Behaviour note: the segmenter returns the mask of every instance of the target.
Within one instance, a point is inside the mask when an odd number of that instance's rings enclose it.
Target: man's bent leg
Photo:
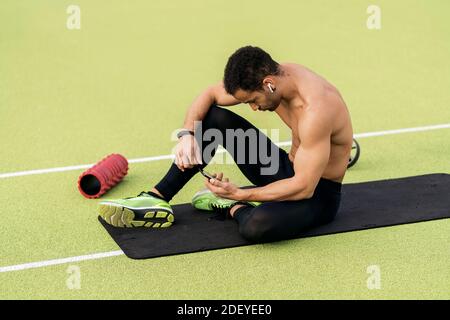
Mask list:
[[[278,147],[247,120],[229,110],[212,105],[201,124],[202,128],[201,134],[196,134],[197,139],[198,137],[202,140],[197,142],[201,145],[201,150],[203,163],[200,167],[204,168],[209,162],[214,155],[219,144],[222,144],[233,157],[243,174],[255,185],[265,185],[275,181],[293,176],[294,172],[286,152]],[[163,196],[166,201],[170,201],[193,176],[198,172],[197,168],[187,169],[183,172],[173,163],[167,173],[163,178],[154,188]],[[234,137],[232,143],[227,138],[227,129],[229,133],[231,132],[250,131],[258,134],[257,147],[253,152],[260,153],[261,147],[265,147],[265,151],[270,152],[272,157],[279,163],[272,164],[262,163],[259,154],[256,154],[256,163],[249,163],[249,159],[250,155],[247,154],[243,163],[239,157],[242,153],[240,155],[238,136]],[[222,139],[210,141],[205,141],[205,137],[204,133],[210,129],[216,129],[221,135]],[[265,175],[261,173],[261,169],[269,167],[269,165],[276,165],[276,169],[274,174]],[[246,140],[242,146],[245,153],[252,150],[251,140]],[[205,149],[212,150],[211,154],[205,156]],[[277,154],[274,157],[273,151]]]
[[[216,106],[211,108],[213,112],[207,115],[202,125],[203,134],[209,129],[217,129],[220,133],[222,140],[220,143],[230,154],[241,171],[252,184],[256,186],[262,186],[283,179],[291,177],[294,175],[293,165],[290,161],[287,152],[277,146],[262,132],[247,120],[226,108],[221,108]]]
[[[242,206],[234,212],[234,218],[239,222],[239,231],[243,237],[252,242],[261,242],[274,241],[293,238],[297,237],[311,228],[331,222],[334,218],[339,208],[341,195],[340,192],[341,184],[330,180],[321,179],[313,197],[309,199],[294,201],[266,202],[257,207]]]

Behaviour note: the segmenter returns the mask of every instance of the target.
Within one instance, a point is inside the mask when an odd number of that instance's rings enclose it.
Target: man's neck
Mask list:
[[[299,105],[294,101],[303,100],[300,93],[297,85],[294,80],[288,67],[281,65],[280,67],[282,70],[278,83],[277,88],[281,94],[281,104],[287,108],[291,108],[296,105]]]

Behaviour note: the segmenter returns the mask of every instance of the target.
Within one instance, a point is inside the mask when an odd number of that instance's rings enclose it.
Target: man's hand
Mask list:
[[[244,192],[243,190],[239,188],[234,184],[230,182],[228,178],[223,178],[223,173],[218,173],[215,179],[206,179],[205,186],[212,192],[218,196],[224,198],[235,200],[243,200]]]
[[[194,166],[202,163],[201,152],[196,141],[194,136],[190,135],[185,135],[180,138],[178,143],[175,149],[175,163],[180,170],[183,171],[186,169],[194,167]]]

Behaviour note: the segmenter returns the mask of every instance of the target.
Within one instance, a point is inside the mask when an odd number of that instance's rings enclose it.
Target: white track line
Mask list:
[[[428,126],[409,128],[401,129],[389,130],[385,131],[373,132],[357,134],[356,133],[355,138],[360,138],[371,137],[389,135],[397,134],[414,132],[429,131],[433,130],[446,129],[450,128],[450,123],[448,124],[444,124]]]
[[[72,171],[90,168],[94,164],[88,164],[84,165],[80,165],[42,169],[22,171],[17,172],[5,173],[0,174],[0,179],[7,178],[22,176],[42,174],[59,172]],[[450,128],[450,124],[441,124],[437,125],[400,129],[383,131],[363,133],[354,135],[355,138],[362,138],[380,136],[398,134],[405,133],[426,131]],[[131,159],[128,160],[129,163],[139,163],[156,161],[165,160],[170,160],[174,159],[174,155],[160,155],[162,156],[157,156],[141,158]],[[291,145],[291,141],[284,141],[284,142],[275,143],[281,147]],[[218,153],[224,153],[225,149],[218,149]]]
[[[91,260],[101,259],[109,257],[119,256],[125,254],[120,250],[114,251],[92,254],[72,257],[59,259],[49,260],[30,263],[23,264],[4,267],[0,267],[0,273],[29,269],[45,267],[48,266],[64,264],[77,262]]]
[[[47,260],[36,262],[22,264],[3,267],[0,267],[0,273],[10,272],[56,265],[99,259],[110,257],[124,255],[123,251],[119,250],[117,251],[105,252],[73,257],[59,259]],[[439,125],[402,129],[364,133],[355,135],[355,138],[360,138],[380,136],[414,132],[426,131],[450,128],[450,124],[443,124]],[[26,171],[6,174],[1,174],[0,178],[19,176],[34,174],[41,174],[45,173],[66,171],[82,169],[90,167],[92,165],[82,165],[80,166],[64,167],[58,168]],[[173,159],[173,155],[165,155],[162,156],[143,158],[129,160],[130,163],[136,163],[154,161],[166,159]],[[287,146],[291,144],[290,140],[276,144],[279,146]],[[218,150],[218,152],[225,152],[224,148],[223,150]]]

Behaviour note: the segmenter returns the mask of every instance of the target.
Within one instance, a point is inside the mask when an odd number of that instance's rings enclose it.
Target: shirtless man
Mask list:
[[[278,240],[296,237],[310,228],[331,222],[339,209],[342,183],[352,148],[353,134],[350,116],[344,101],[337,89],[323,78],[301,65],[292,63],[277,63],[260,48],[248,46],[239,49],[228,60],[223,81],[206,89],[193,103],[187,113],[183,129],[179,134],[179,142],[176,148],[176,159],[166,175],[151,191],[141,193],[138,197],[119,200],[108,200],[101,202],[100,213],[105,221],[115,226],[124,227],[142,226],[163,227],[170,226],[175,218],[168,202],[195,174],[209,162],[203,153],[205,144],[218,142],[205,141],[202,134],[198,134],[198,121],[201,121],[202,130],[215,129],[223,133],[223,145],[236,161],[238,151],[234,143],[230,148],[225,137],[225,131],[230,129],[255,130],[265,138],[258,144],[265,143],[277,154],[278,169],[274,174],[268,175],[261,174],[261,169],[267,164],[259,163],[236,163],[242,172],[255,187],[240,188],[218,173],[213,179],[205,179],[205,185],[209,190],[197,193],[191,202],[197,209],[217,211],[238,222],[241,235],[250,241],[259,242]],[[243,118],[225,108],[217,107],[237,105],[243,103],[249,104],[254,111],[275,111],[292,131],[292,145],[289,153],[277,147],[255,127]]]

